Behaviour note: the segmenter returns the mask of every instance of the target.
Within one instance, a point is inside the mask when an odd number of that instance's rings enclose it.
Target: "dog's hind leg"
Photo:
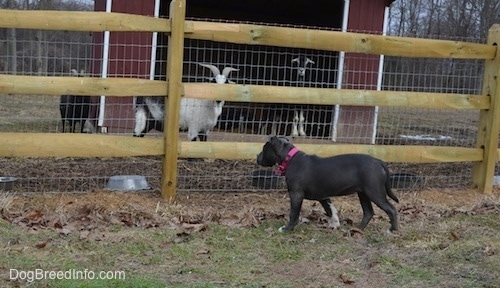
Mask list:
[[[339,227],[340,223],[337,210],[329,198],[327,198],[319,201],[324,209],[326,213],[327,216],[330,217],[329,221],[329,227],[335,229]]]
[[[390,233],[394,231],[398,230],[397,213],[395,207],[390,203],[386,197],[384,197],[381,199],[377,198],[371,199],[379,208],[386,212],[390,219],[391,225],[389,232]]]
[[[374,214],[373,205],[372,207],[371,201],[368,197],[367,195],[362,192],[358,192],[358,195],[363,212],[363,217],[361,222],[359,225],[359,229],[364,229],[372,218]]]

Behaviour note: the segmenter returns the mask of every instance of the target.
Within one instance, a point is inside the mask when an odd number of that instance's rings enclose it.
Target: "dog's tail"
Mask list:
[[[386,176],[386,180],[385,184],[386,190],[387,195],[397,203],[399,203],[399,200],[396,195],[392,192],[391,185],[390,176],[390,172],[386,164],[384,163],[382,163],[382,165],[385,171]]]

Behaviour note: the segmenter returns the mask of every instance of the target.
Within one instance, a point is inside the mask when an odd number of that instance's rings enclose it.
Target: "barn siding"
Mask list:
[[[151,53],[152,33],[130,32],[111,32],[110,39],[108,69],[108,77],[122,77],[149,78]],[[107,127],[109,133],[132,133],[132,128],[134,125],[134,116],[133,97],[106,97],[106,103],[103,127]],[[142,15],[154,16],[154,12],[155,0],[144,0],[142,1],[113,1],[112,8],[112,12],[131,13]],[[94,75],[101,75],[102,60],[101,62],[104,36],[103,33],[95,33],[94,40],[95,45],[94,56],[95,61],[92,68]],[[105,11],[105,1],[95,1],[95,11]]]
[[[111,37],[110,59],[108,73],[109,77],[128,75],[146,78],[149,74],[150,52],[148,48],[130,48],[130,43],[148,47],[151,42],[151,36],[144,33],[112,33]],[[340,27],[342,6],[345,1],[339,0],[335,2],[325,1],[319,1],[309,7],[315,11],[321,11],[313,18],[302,9],[299,13],[284,10],[279,1],[262,1],[268,5],[268,10],[279,9],[281,15],[287,15],[288,21],[274,16],[268,19],[284,21],[293,24],[303,24],[317,26]],[[337,133],[337,140],[341,142],[353,142],[354,136],[359,143],[359,137],[363,137],[362,143],[371,141],[373,131],[374,107],[353,107],[343,106],[340,111]],[[379,56],[350,53],[346,55],[344,64],[343,87],[347,89],[376,89]],[[384,8],[393,1],[387,0],[350,0],[348,30],[355,31],[382,31],[383,23]],[[188,16],[206,17],[213,18],[217,15],[231,15],[235,17],[234,9],[243,7],[246,9],[236,9],[242,13],[236,14],[245,19],[233,19],[261,22],[266,20],[268,15],[277,13],[270,13],[263,15],[246,8],[251,7],[260,7],[253,2],[242,2],[237,4],[233,1],[227,1],[225,5],[220,5],[213,7],[203,0],[193,0],[188,3]],[[131,131],[133,124],[133,98],[124,98],[108,97],[106,108],[104,125],[108,127],[109,132]],[[154,15],[154,0],[145,1],[114,1],[112,11],[145,15]],[[94,40],[96,44],[92,72],[100,76],[102,48],[103,33],[95,33]],[[105,11],[105,0],[95,0],[95,11]],[[169,5],[167,0],[162,5],[164,10]],[[124,44],[119,46],[112,46],[117,43]]]
[[[337,142],[345,142],[368,143],[372,141],[375,108],[371,107],[342,106],[340,109],[337,131]],[[343,89],[361,89],[372,90],[376,89],[379,65],[379,55],[370,55],[354,53],[346,53],[345,56],[343,80]],[[384,13],[387,0],[351,0],[350,4],[348,26],[348,31],[356,31],[370,33],[381,34],[383,27]]]

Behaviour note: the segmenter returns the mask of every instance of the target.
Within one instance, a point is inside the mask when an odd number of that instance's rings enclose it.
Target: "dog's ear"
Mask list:
[[[290,143],[286,137],[278,136],[273,136],[270,141],[270,143],[275,151],[278,151],[276,152],[283,150],[283,147],[288,144]]]
[[[283,142],[290,143],[290,142],[288,138],[284,136],[279,136],[281,137],[277,137]]]
[[[280,142],[279,138],[276,136],[270,136],[268,142],[269,142],[274,145],[278,143],[279,142]]]

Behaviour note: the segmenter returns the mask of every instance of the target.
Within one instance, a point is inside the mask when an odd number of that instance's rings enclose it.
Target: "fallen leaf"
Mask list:
[[[180,227],[187,230],[194,232],[198,232],[202,231],[206,229],[206,225],[205,223],[197,224],[185,223],[181,223]]]
[[[60,221],[55,221],[57,222],[53,223],[53,227],[57,229],[62,229],[63,227],[63,226]]]
[[[159,248],[161,248],[161,249],[169,247],[171,244],[171,242],[164,242],[159,244]]]
[[[451,234],[451,237],[455,240],[459,240],[459,237],[457,233],[453,232],[449,233]]]
[[[92,209],[86,205],[82,207],[79,207],[77,210],[77,216],[75,218],[82,220],[83,220],[89,216],[89,215],[92,211]]]
[[[230,227],[239,227],[238,225],[240,221],[239,220],[237,215],[231,214],[225,216],[219,220],[219,223],[222,225]]]
[[[80,240],[84,240],[88,239],[89,234],[90,236],[90,231],[88,230],[83,230],[85,231],[81,231],[80,234],[79,238]]]
[[[489,246],[487,247],[483,250],[483,253],[487,256],[491,256],[495,254],[495,249]]]
[[[117,219],[119,218],[113,215],[111,215],[108,220],[110,224],[117,225],[121,225],[123,224],[121,220]]]
[[[351,262],[352,261],[348,258],[341,260],[339,260],[339,263],[344,264],[350,264]]]
[[[200,255],[206,255],[210,254],[210,250],[206,249],[202,249],[200,250],[195,254]]]
[[[357,228],[354,228],[350,229],[350,231],[351,235],[360,234],[361,234],[362,236],[363,232],[361,229]]]
[[[173,241],[172,242],[176,244],[181,243],[185,241],[189,238],[190,234],[186,232],[179,232],[181,233],[177,233],[175,238],[171,240]]]
[[[43,212],[42,214],[41,211],[36,210],[34,211],[33,211],[24,216],[24,219],[31,221],[37,220],[43,216]]]
[[[343,221],[345,221],[347,225],[352,226],[354,225],[354,221],[352,219],[348,218],[347,218]]]
[[[371,268],[372,268],[379,264],[379,262],[377,261],[370,261],[368,267]]]
[[[438,248],[441,250],[445,249],[449,247],[449,243],[442,243],[438,245]]]
[[[36,244],[35,245],[36,248],[41,249],[45,247],[48,241],[43,241],[45,242],[40,242]]]
[[[353,284],[356,282],[354,281],[349,279],[349,278],[346,274],[343,274],[339,275],[339,277],[344,284]]]
[[[130,218],[128,216],[127,218],[123,218],[122,217],[121,222],[124,224],[129,227],[135,226],[134,225],[134,224]]]
[[[73,230],[69,229],[65,227],[66,228],[58,229],[59,234],[64,235],[62,236],[66,236],[72,233]]]

